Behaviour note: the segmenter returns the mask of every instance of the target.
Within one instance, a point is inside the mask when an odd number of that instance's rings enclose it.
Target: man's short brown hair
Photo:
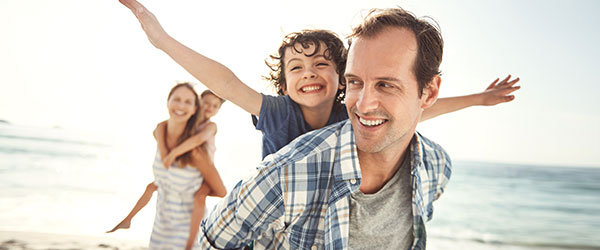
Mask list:
[[[391,8],[387,9],[372,9],[362,23],[353,29],[353,33],[348,38],[353,39],[362,37],[371,38],[375,36],[387,28],[405,28],[414,32],[418,46],[418,53],[413,66],[413,71],[416,77],[419,87],[419,97],[422,93],[422,90],[428,85],[435,76],[441,73],[439,69],[442,60],[443,50],[443,40],[439,28],[431,18],[418,18],[413,14],[401,8]],[[430,19],[434,22],[429,22]]]

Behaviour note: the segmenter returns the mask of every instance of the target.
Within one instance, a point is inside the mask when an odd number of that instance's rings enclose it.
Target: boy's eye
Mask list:
[[[321,63],[317,63],[317,66],[329,66],[329,64],[324,62],[319,62]]]
[[[292,67],[291,67],[290,71],[294,71],[299,69],[302,67],[298,66],[294,66]]]

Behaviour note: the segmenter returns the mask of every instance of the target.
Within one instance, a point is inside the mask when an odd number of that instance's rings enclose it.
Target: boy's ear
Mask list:
[[[287,87],[285,83],[283,84],[281,84],[280,87],[282,91],[284,94],[284,95],[288,95]]]
[[[421,103],[421,108],[425,109],[433,105],[436,101],[438,96],[439,90],[441,83],[441,78],[439,74],[435,76],[434,77],[423,90],[421,97],[422,105]]]

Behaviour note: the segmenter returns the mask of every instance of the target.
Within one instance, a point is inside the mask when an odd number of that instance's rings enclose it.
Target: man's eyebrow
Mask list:
[[[380,81],[384,81],[397,82],[401,83],[403,82],[399,79],[394,77],[377,77],[376,80]],[[346,73],[345,72],[344,77],[351,78],[361,78],[351,73]]]
[[[359,78],[359,77],[353,74],[350,73],[346,73],[345,72],[344,77],[349,78]]]
[[[382,81],[381,80],[385,81],[394,82],[402,83],[403,82],[399,79],[394,77],[379,77],[375,79]]]

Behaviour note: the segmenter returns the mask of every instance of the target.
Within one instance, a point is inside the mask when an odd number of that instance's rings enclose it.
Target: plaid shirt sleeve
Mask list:
[[[202,223],[202,233],[198,236],[202,249],[234,249],[242,247],[248,244],[259,235],[260,235],[274,223],[279,224],[281,218],[284,212],[283,199],[278,168],[272,168],[267,167],[259,169],[257,174],[249,178],[238,183],[226,198],[215,207],[213,211]]]

